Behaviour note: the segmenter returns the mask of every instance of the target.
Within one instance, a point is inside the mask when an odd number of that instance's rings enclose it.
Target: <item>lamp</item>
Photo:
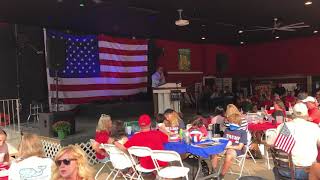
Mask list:
[[[179,15],[179,19],[175,21],[175,24],[178,26],[184,26],[189,25],[189,20],[186,20],[182,19],[182,11],[184,10],[181,9],[176,10],[178,11]]]

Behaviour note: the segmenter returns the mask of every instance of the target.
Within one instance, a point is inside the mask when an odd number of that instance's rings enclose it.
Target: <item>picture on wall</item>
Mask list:
[[[190,71],[191,69],[190,54],[191,54],[190,49],[178,49],[178,69],[181,71]]]

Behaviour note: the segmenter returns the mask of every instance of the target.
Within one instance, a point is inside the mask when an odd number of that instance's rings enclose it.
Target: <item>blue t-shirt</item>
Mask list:
[[[227,128],[224,133],[224,138],[226,138],[233,143],[231,144],[234,145],[240,145],[238,144],[243,143],[245,146],[247,143],[247,132],[245,130],[241,129],[234,130],[232,131],[228,128]],[[245,153],[244,152],[243,150],[236,150],[238,156]]]

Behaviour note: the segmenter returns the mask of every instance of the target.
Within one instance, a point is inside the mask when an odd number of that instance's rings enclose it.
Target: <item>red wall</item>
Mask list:
[[[159,47],[164,48],[164,55],[160,57],[157,61],[157,66],[163,66],[166,72],[178,72],[178,49],[187,48],[185,49],[190,49],[191,53],[190,62],[191,60],[191,71],[198,72],[202,72],[204,64],[203,65],[204,53],[204,46],[200,44],[196,44],[184,42],[179,42],[163,40],[157,40],[156,42],[156,46]],[[168,74],[167,78],[167,82],[182,82],[183,86],[187,86],[194,83],[195,82],[199,82],[202,78],[202,74]]]
[[[307,75],[320,75],[320,36],[314,36],[316,37],[303,38],[266,43],[260,44],[256,44],[238,47],[237,69],[235,75],[254,76],[287,75],[294,75],[298,74]]]
[[[195,72],[203,72],[203,74],[169,74],[167,78],[167,82],[182,82],[184,86],[186,86],[202,80],[202,76],[209,75],[216,75],[216,67],[215,58],[217,53],[226,53],[229,58],[229,66],[228,71],[224,73],[224,76],[234,77],[239,76],[247,77],[254,76],[266,76],[289,75],[320,75],[320,36],[314,36],[307,38],[302,38],[290,40],[277,41],[260,44],[250,44],[243,46],[206,45],[202,44],[196,44],[184,42],[178,42],[163,40],[156,41],[157,48],[158,47],[164,48],[164,55],[158,59],[158,66],[163,66],[167,72],[178,72],[178,49],[183,48],[187,48],[191,50],[191,71]]]

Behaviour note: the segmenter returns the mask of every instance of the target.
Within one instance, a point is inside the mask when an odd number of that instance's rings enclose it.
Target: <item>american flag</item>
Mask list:
[[[293,136],[291,135],[290,131],[287,126],[285,122],[283,126],[280,131],[280,132],[277,137],[274,144],[275,146],[275,148],[282,150],[287,153],[291,153],[292,150],[295,144],[295,140]]]
[[[70,109],[79,104],[87,103],[98,100],[105,100],[129,96],[142,92],[146,92],[147,88],[147,56],[148,46],[146,40],[142,40],[119,38],[115,38],[103,35],[74,35],[53,31],[49,31],[46,35],[50,38],[59,38],[65,40],[66,44],[66,52],[65,67],[58,72],[59,80],[58,91],[59,89],[59,98],[63,103],[64,109]],[[54,78],[54,73],[49,70],[48,77],[49,98],[56,98],[55,92],[56,88]]]

